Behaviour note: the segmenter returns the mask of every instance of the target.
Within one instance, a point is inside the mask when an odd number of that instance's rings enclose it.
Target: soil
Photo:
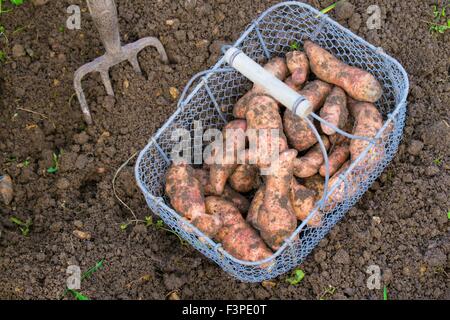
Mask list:
[[[104,258],[104,267],[83,282],[81,292],[92,299],[165,299],[173,290],[182,299],[382,299],[383,286],[387,287],[390,299],[450,299],[449,274],[450,237],[447,213],[450,208],[449,194],[450,104],[450,31],[440,34],[431,34],[425,21],[433,20],[433,1],[401,1],[373,0],[351,1],[355,7],[338,14],[346,19],[339,22],[400,61],[408,72],[411,86],[404,138],[395,159],[359,202],[319,245],[301,266],[307,276],[296,287],[285,282],[286,275],[262,284],[246,284],[232,278],[190,246],[182,245],[176,236],[160,228],[132,223],[123,231],[120,225],[134,217],[113,195],[112,180],[115,172],[123,162],[144,146],[149,138],[175,110],[176,102],[168,88],[173,87],[181,91],[192,75],[211,66],[219,57],[221,44],[233,42],[251,20],[277,1],[248,0],[118,1],[122,42],[128,43],[145,36],[156,36],[162,41],[170,57],[170,65],[160,63],[156,50],[147,48],[138,56],[145,75],[136,75],[129,64],[123,63],[112,68],[111,75],[116,96],[114,100],[107,97],[99,76],[90,74],[83,83],[95,124],[88,128],[84,124],[72,84],[74,70],[104,53],[84,1],[65,0],[34,7],[30,2],[0,16],[8,41],[0,36],[0,48],[9,56],[0,66],[0,174],[10,174],[14,182],[14,201],[8,206],[0,203],[0,299],[58,299],[65,290],[68,265],[79,265],[83,272]],[[132,160],[117,177],[117,193],[141,219],[151,214],[142,195],[135,185]],[[80,5],[82,10],[81,30],[64,29],[67,7],[72,4]],[[369,31],[365,22],[368,18],[367,7],[377,3],[382,10],[382,29]],[[378,265],[382,273],[381,290],[370,290],[366,285],[369,265]],[[18,227],[9,220],[11,216],[34,221],[28,236],[23,236]],[[53,153],[63,149],[57,173],[46,172],[53,164]],[[308,2],[317,8],[324,8],[334,2],[314,0]],[[90,233],[90,240],[83,240],[74,235],[74,229]]]

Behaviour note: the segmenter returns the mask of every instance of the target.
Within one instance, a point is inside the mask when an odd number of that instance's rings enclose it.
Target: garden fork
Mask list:
[[[81,84],[82,78],[87,74],[96,71],[100,73],[102,81],[106,89],[108,95],[114,96],[114,92],[111,83],[109,75],[109,69],[113,66],[123,61],[128,60],[136,72],[141,74],[141,70],[137,56],[142,49],[148,46],[156,47],[161,59],[164,63],[168,62],[167,54],[161,42],[156,37],[149,37],[143,38],[133,43],[123,46],[121,44],[116,6],[114,0],[87,0],[88,7],[93,20],[99,32],[101,40],[106,50],[104,55],[82,66],[75,72],[74,81],[74,85],[84,118],[88,125],[92,124],[92,119]]]

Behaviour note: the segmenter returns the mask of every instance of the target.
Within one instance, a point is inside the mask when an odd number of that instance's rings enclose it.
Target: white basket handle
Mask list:
[[[256,84],[264,88],[269,95],[293,112],[297,116],[304,118],[313,112],[312,106],[308,100],[283,82],[267,71],[257,63],[240,50],[231,46],[225,53],[225,61],[232,67],[238,71],[251,81]]]

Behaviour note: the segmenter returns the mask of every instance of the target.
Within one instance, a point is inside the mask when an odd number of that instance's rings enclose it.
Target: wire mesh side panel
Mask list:
[[[396,153],[402,134],[406,110],[405,98],[408,85],[408,81],[400,65],[329,19],[323,16],[318,17],[318,11],[304,4],[290,2],[284,4],[280,4],[265,12],[248,30],[245,37],[240,39],[236,46],[257,62],[262,62],[272,56],[284,56],[293,40],[303,45],[304,39],[311,39],[347,63],[370,71],[382,84],[384,91],[382,98],[376,104],[385,120],[390,119],[391,123],[384,130],[376,144],[359,163],[354,164],[354,168],[345,174],[344,180],[338,180],[336,189],[341,190],[344,196],[337,198],[329,195],[319,213],[322,218],[322,227],[314,228],[306,226],[301,230],[298,240],[293,241],[270,262],[255,266],[235,259],[182,218],[171,208],[168,200],[164,194],[165,173],[170,163],[172,148],[176,142],[174,132],[183,132],[191,138],[182,153],[194,160],[196,151],[194,138],[195,122],[201,121],[202,129],[222,129],[227,120],[232,119],[232,109],[237,100],[251,87],[251,83],[237,71],[213,73],[199,80],[187,101],[168,121],[142,153],[136,166],[136,177],[150,208],[163,219],[165,223],[203,254],[217,263],[227,272],[243,281],[258,282],[275,277],[290,270],[302,262],[317,244],[358,200],[378,177]],[[212,70],[224,67],[223,63],[218,63]]]

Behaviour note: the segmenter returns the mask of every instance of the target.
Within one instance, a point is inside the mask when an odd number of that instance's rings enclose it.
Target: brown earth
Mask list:
[[[0,37],[0,48],[9,56],[0,67],[0,173],[13,176],[15,191],[14,199],[10,206],[0,205],[0,299],[59,298],[65,287],[67,265],[75,264],[86,270],[104,257],[104,267],[83,283],[81,292],[93,299],[164,299],[169,292],[176,290],[182,299],[319,299],[328,288],[335,288],[334,293],[324,295],[329,299],[382,299],[382,290],[368,290],[366,269],[373,264],[379,265],[383,273],[382,286],[387,286],[390,299],[450,299],[449,272],[450,239],[448,218],[450,178],[449,171],[450,127],[450,30],[443,34],[431,34],[425,21],[432,20],[432,5],[437,1],[353,1],[355,8],[341,23],[400,61],[409,74],[411,85],[407,120],[403,142],[395,159],[362,199],[316,248],[301,267],[307,275],[298,287],[286,284],[285,275],[275,279],[272,285],[242,283],[230,277],[191,247],[181,245],[177,237],[161,229],[132,224],[123,232],[119,226],[132,218],[131,213],[115,199],[111,183],[115,170],[129,157],[144,146],[147,140],[174,111],[176,104],[168,90],[171,86],[181,91],[192,75],[211,66],[218,58],[220,45],[234,41],[253,18],[277,1],[246,0],[118,1],[122,42],[131,42],[145,36],[158,36],[167,49],[171,65],[160,64],[155,49],[146,49],[139,57],[145,76],[137,76],[126,62],[117,66],[111,72],[116,98],[115,103],[107,97],[98,75],[89,76],[83,83],[96,125],[88,128],[84,125],[72,85],[73,72],[104,52],[88,14],[85,1],[63,0],[35,7],[29,2],[11,12],[0,15],[0,22],[6,29],[6,37]],[[132,162],[120,173],[117,182],[118,195],[142,218],[151,213],[135,183]],[[62,30],[68,16],[66,9],[71,3],[82,6],[82,30]],[[366,26],[367,6],[378,3],[382,11],[382,29],[369,31]],[[9,219],[13,216],[34,221],[29,234],[26,238]],[[46,173],[52,165],[52,153],[63,149],[57,174]],[[80,240],[72,234],[77,229],[91,233],[91,240]],[[308,1],[317,8],[324,8],[334,1]],[[335,10],[329,15],[345,17],[345,12]],[[165,22],[173,18],[172,26]]]

